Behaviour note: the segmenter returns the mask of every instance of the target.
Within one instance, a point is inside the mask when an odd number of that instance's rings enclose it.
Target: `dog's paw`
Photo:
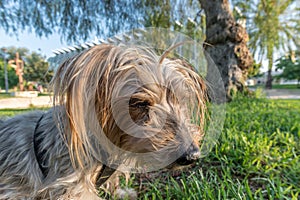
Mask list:
[[[132,200],[136,200],[137,198],[137,193],[134,189],[128,188],[119,189],[121,188],[117,189],[115,192],[115,195],[117,199]]]

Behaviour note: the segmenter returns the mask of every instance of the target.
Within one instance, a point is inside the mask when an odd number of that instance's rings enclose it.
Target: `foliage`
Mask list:
[[[272,82],[271,72],[273,68],[274,54],[276,50],[283,51],[291,50],[295,46],[299,46],[300,36],[300,19],[299,10],[300,8],[296,0],[262,0],[256,1],[246,0],[248,1],[233,0],[234,5],[240,9],[243,14],[243,17],[247,16],[247,28],[250,38],[250,47],[255,55],[257,56],[260,62],[264,59],[268,59],[268,66],[269,74],[267,83],[271,87]]]
[[[7,52],[8,56],[7,60],[11,60],[15,59],[16,53],[17,51],[19,54],[20,59],[24,59],[24,57],[30,53],[29,49],[28,49],[24,47],[19,47],[12,46],[8,47],[2,47],[6,49],[6,54]]]
[[[140,17],[140,10],[142,7],[140,1],[135,0],[127,1],[118,1],[114,0],[102,1],[82,1],[78,0],[72,1],[52,1],[42,0],[38,1],[28,0],[19,0],[15,1],[7,0],[2,0],[0,3],[0,25],[6,32],[15,33],[19,30],[25,30],[34,31],[39,36],[46,36],[51,35],[54,31],[58,31],[63,36],[65,40],[71,41],[79,38],[85,40],[94,32],[97,34],[109,34],[117,32],[118,29],[125,30],[138,25]]]
[[[14,69],[11,67],[6,63],[7,68],[7,72],[8,82],[9,88],[15,88],[13,87],[17,86],[18,82],[19,81]],[[0,59],[0,88],[5,88],[5,80],[4,76],[5,78],[4,71],[4,63],[1,57]]]
[[[257,10],[255,15],[253,19],[253,25],[249,26],[250,38],[250,44],[255,54],[258,50],[260,56],[266,56],[267,59],[270,59],[273,54],[275,49],[279,49],[286,50],[292,37],[297,37],[296,30],[290,25],[294,24],[290,18],[287,18],[288,12],[290,11],[293,0],[260,0],[255,9]],[[273,60],[270,60],[272,65]]]
[[[40,83],[41,84],[45,86],[48,84],[51,79],[53,75],[53,71],[48,71],[48,63],[46,62],[44,57],[40,54],[36,52],[30,52],[29,49],[22,47],[16,47],[13,46],[5,48],[8,55],[8,60],[12,60],[15,59],[16,53],[17,51],[19,54],[20,59],[24,61],[24,65],[23,76],[26,81],[27,82],[31,81]],[[15,70],[12,68],[8,66],[9,72],[10,73],[8,77],[9,83],[10,88],[17,85],[18,81],[18,79],[16,75],[15,74]],[[1,73],[0,76],[1,78],[1,75],[5,73]]]
[[[260,71],[260,70],[262,63],[257,63],[255,62],[252,67],[248,70],[248,76],[249,78],[254,77],[261,76]]]
[[[139,28],[145,25],[154,25],[159,23],[160,27],[170,27],[170,23],[174,23],[178,19],[187,19],[189,15],[195,15],[195,11],[191,12],[191,8],[198,2],[195,0],[183,2],[179,0],[169,0],[159,1],[141,0],[119,1],[115,0],[99,1],[83,1],[79,0],[67,1],[54,1],[42,0],[38,1],[28,0],[19,0],[15,1],[9,0],[0,0],[0,27],[4,29],[7,33],[16,34],[18,30],[25,30],[32,31],[39,36],[46,36],[50,35],[55,31],[62,35],[62,39],[70,42],[79,41],[85,41],[93,35],[104,37],[115,35],[117,33],[126,31],[133,28]],[[171,10],[171,16],[169,14]]]
[[[35,81],[41,83],[45,86],[50,82],[53,75],[53,71],[48,71],[49,64],[45,60],[41,55],[35,52],[30,53],[32,54],[26,56],[25,59],[25,63],[24,76],[25,80],[30,81]]]
[[[297,46],[300,45],[299,41],[300,37],[299,35],[300,31],[300,19],[299,14],[300,8],[296,0],[258,0],[260,1],[247,0],[243,1],[239,0],[232,0],[234,11],[235,17],[238,19],[243,18],[247,20],[247,24],[246,28],[250,34],[250,45],[254,53],[258,55],[258,59],[260,60],[267,57],[268,51],[267,46],[270,48],[274,45],[273,47],[281,50],[285,51],[292,48],[293,44]]]
[[[146,27],[156,27],[169,28],[176,31],[179,31],[198,41],[203,42],[205,38],[204,36],[205,28],[205,16],[201,11],[199,2],[194,0],[187,2],[180,1],[176,0],[165,0],[161,1],[157,0],[153,1],[149,0],[144,0],[145,4],[145,14],[143,24]]]
[[[298,85],[299,87],[300,79],[300,57],[298,57],[294,60],[292,55],[288,55],[282,57],[277,60],[276,69],[277,70],[282,70],[282,73],[275,78],[282,78],[288,80],[296,80],[298,81]]]

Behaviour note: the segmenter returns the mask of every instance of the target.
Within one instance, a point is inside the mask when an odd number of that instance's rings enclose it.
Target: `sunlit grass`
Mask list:
[[[300,90],[300,85],[294,84],[273,84],[272,87],[272,89],[286,89],[291,90],[289,89],[295,90],[293,89]],[[253,86],[249,86],[249,88],[265,88],[265,86],[263,85],[257,85]]]
[[[142,188],[139,195],[140,199],[294,199],[298,199],[300,194],[300,107],[300,101],[296,100],[275,100],[244,98],[239,97],[227,105],[226,119],[223,131],[218,143],[210,154],[199,162],[197,166],[177,177],[163,178],[156,177],[154,183],[153,180],[136,183],[136,188]]]
[[[226,118],[223,130],[218,143],[210,154],[204,158],[194,167],[178,176],[169,176],[165,174],[142,180],[138,178],[131,180],[129,186],[135,188],[139,195],[139,199],[220,199],[299,199],[300,191],[300,100],[273,100],[238,97],[226,106]],[[32,110],[32,109],[10,109],[0,110],[0,117],[13,115]]]
[[[10,93],[0,93],[0,99],[9,98],[11,97]]]
[[[21,108],[13,109],[9,108],[5,109],[0,109],[0,118],[13,117],[15,115],[21,114],[27,112],[33,111],[38,109],[39,110],[46,110],[50,108],[42,107],[39,108],[35,107],[31,107],[29,108]]]

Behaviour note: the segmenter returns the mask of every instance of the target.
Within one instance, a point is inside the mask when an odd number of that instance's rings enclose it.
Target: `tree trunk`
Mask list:
[[[272,83],[273,79],[272,75],[273,59],[273,52],[269,53],[268,54],[268,70],[266,83],[265,88],[268,89],[272,89]]]
[[[222,77],[226,93],[227,101],[231,100],[233,94],[237,91],[245,91],[245,80],[247,76],[248,68],[253,65],[253,58],[246,44],[248,40],[248,35],[244,27],[236,22],[230,10],[228,0],[199,0],[202,8],[204,9],[206,16],[206,44],[204,47],[208,54],[212,59],[218,68]]]
[[[271,72],[273,70],[269,69],[267,74],[267,78],[265,88],[268,89],[272,89],[272,82],[273,80]]]

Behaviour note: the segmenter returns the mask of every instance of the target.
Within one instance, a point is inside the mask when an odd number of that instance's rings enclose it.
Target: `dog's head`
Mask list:
[[[71,154],[74,161],[80,165],[88,162],[99,154],[97,148],[108,144],[112,144],[122,151],[136,155],[148,154],[160,162],[164,159],[171,163],[188,164],[198,159],[200,155],[199,146],[203,133],[204,122],[206,107],[206,87],[204,81],[187,62],[181,59],[168,59],[165,54],[159,56],[151,49],[135,46],[116,46],[103,44],[94,47],[64,62],[58,69],[52,82],[55,99],[59,99],[59,103],[65,106],[68,119],[70,133],[67,137]],[[109,140],[104,142],[103,135]],[[104,150],[109,151],[110,147]]]

